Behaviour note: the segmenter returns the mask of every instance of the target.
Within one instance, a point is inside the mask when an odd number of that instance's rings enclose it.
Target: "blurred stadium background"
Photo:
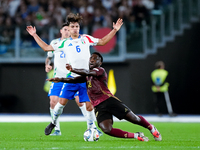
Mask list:
[[[200,80],[199,58],[200,54],[200,0],[75,0],[0,0],[0,113],[33,113],[42,114],[49,113],[49,100],[46,93],[43,89],[46,76],[44,68],[44,63],[46,55],[27,32],[26,25],[36,25],[38,35],[48,44],[53,39],[59,37],[59,29],[66,17],[70,12],[79,13],[85,18],[81,25],[81,32],[96,36],[103,36],[98,33],[105,33],[112,28],[112,22],[116,21],[118,17],[123,18],[124,24],[122,28],[117,34],[115,39],[107,46],[102,49],[97,47],[91,48],[91,51],[100,51],[103,55],[105,59],[103,66],[107,72],[113,68],[117,89],[116,96],[120,99],[136,113],[143,114],[154,114],[153,95],[151,91],[151,81],[150,74],[154,67],[155,61],[162,60],[166,63],[166,68],[169,72],[169,76],[168,80],[170,84],[169,90],[172,106],[175,113],[180,114],[200,114],[199,104]],[[75,103],[70,101],[64,109],[64,113],[69,114],[80,114],[80,110]],[[136,17],[142,13],[143,18]],[[166,106],[163,107],[167,113]]]

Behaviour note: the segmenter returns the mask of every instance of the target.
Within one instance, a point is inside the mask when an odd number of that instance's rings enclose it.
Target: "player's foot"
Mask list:
[[[136,132],[138,135],[137,139],[140,141],[149,141],[148,137],[146,137],[145,138],[144,133],[140,132]]]
[[[99,130],[100,129],[94,128],[95,129],[98,131],[100,137],[101,136],[104,135],[102,134],[104,133]]]
[[[56,125],[55,125],[52,123],[50,123],[45,129],[45,135],[49,135],[52,131]]]
[[[61,136],[61,131],[59,130],[55,130],[54,133],[50,134],[50,136]]]
[[[161,141],[162,140],[162,136],[161,135],[154,125],[152,125],[152,130],[150,131],[154,137],[155,141]]]

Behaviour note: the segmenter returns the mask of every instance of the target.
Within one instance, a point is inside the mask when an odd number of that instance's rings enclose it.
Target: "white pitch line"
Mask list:
[[[0,114],[0,122],[50,122],[51,120],[51,119],[50,115],[37,115],[19,114]],[[200,122],[200,115],[179,115],[175,117],[170,117],[167,115],[161,116],[163,117],[159,117],[155,115],[142,115],[147,121],[152,122],[189,122]],[[82,121],[86,121],[84,117],[81,115],[64,115],[64,114],[60,116],[59,121],[64,122]],[[114,117],[114,121],[119,121],[118,119]]]

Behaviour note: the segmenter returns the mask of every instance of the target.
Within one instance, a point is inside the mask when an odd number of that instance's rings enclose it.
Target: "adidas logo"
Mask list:
[[[71,42],[68,46],[73,46]]]

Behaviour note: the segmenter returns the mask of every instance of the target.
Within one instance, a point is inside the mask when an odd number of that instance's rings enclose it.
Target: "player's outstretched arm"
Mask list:
[[[113,38],[116,33],[121,27],[123,24],[123,20],[119,18],[115,24],[113,21],[113,30],[101,39],[99,41],[97,44],[97,45],[102,46],[106,44]]]
[[[36,33],[36,28],[31,26],[32,25],[28,26],[27,27],[26,29],[28,33],[32,36],[33,36],[33,37],[39,46],[45,51],[53,51],[54,50],[52,46],[45,43]]]
[[[48,81],[55,82],[55,83],[62,82],[61,80],[63,79],[61,78],[56,77],[54,78],[45,79]]]
[[[95,71],[91,70],[81,69],[71,68],[73,67],[69,64],[66,64],[66,69],[67,69],[72,72],[73,72],[82,76],[96,76],[97,75]]]
[[[79,77],[71,78],[57,78],[59,77],[54,78],[46,79],[47,81],[56,82],[57,83],[58,82],[73,83],[81,83],[86,82],[86,78],[83,76],[77,76]]]

